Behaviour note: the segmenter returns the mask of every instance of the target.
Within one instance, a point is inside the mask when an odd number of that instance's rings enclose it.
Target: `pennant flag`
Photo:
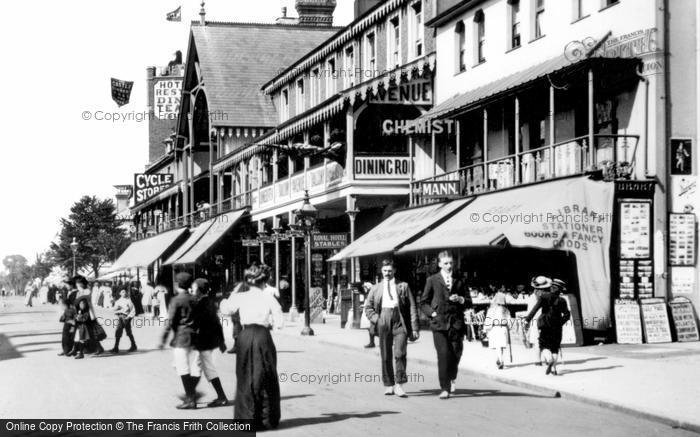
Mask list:
[[[179,7],[173,11],[166,14],[166,20],[169,21],[176,22],[180,22],[181,20],[181,6]]]
[[[125,81],[113,78],[111,78],[111,88],[112,98],[120,107],[129,103],[130,96],[133,85],[133,81]]]

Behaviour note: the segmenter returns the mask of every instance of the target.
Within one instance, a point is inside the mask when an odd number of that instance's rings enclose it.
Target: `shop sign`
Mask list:
[[[410,120],[387,119],[382,122],[382,134],[386,136],[393,135],[403,135],[426,134],[426,135],[446,133],[450,135],[453,133],[455,120],[448,119],[424,120],[420,119]]]
[[[369,102],[377,104],[391,104],[414,105],[433,105],[433,99],[432,84],[430,80],[415,80],[396,85],[392,85],[386,88],[380,86],[375,94],[370,94],[368,98]]]
[[[354,158],[354,171],[356,179],[409,179],[411,170],[410,157],[395,157],[363,156]]]
[[[134,202],[137,206],[173,185],[174,181],[174,175],[170,173],[154,174],[143,174],[139,173],[134,175]]]
[[[665,301],[660,298],[653,298],[649,299],[642,299],[641,303],[644,335],[647,343],[660,343],[671,342],[670,324]]]
[[[178,115],[180,104],[180,99],[182,87],[182,80],[175,80],[170,79],[166,80],[159,80],[154,85],[154,99],[153,108],[156,118],[161,119],[176,120]]]
[[[696,262],[696,231],[695,214],[675,213],[669,213],[669,226],[668,249],[669,265],[674,266],[694,266]]]
[[[257,239],[242,239],[241,242],[243,247],[258,247],[260,243],[259,242]]]
[[[678,342],[700,341],[700,336],[696,322],[692,304],[688,298],[675,298],[670,304],[673,322]]]
[[[348,244],[348,233],[313,233],[311,237],[312,250],[331,249],[340,249],[345,248]]]
[[[616,189],[616,194],[631,197],[652,197],[655,189],[655,181],[618,181],[615,183]]]
[[[619,299],[615,301],[614,310],[617,344],[642,344],[642,333],[640,313],[640,306],[635,300]]]
[[[420,195],[424,198],[453,198],[460,197],[461,190],[460,189],[460,181],[425,181],[421,182],[420,191]]]

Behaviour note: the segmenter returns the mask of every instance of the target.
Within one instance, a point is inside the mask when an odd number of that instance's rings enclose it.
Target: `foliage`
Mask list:
[[[31,278],[31,270],[27,263],[27,261],[25,257],[21,255],[8,255],[3,260],[3,264],[6,269],[6,285],[10,290],[14,290],[16,294],[21,294]]]

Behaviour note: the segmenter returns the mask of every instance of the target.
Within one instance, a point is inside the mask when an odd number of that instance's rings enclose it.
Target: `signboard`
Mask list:
[[[642,329],[639,304],[635,300],[621,299],[615,300],[614,310],[617,344],[642,344]]]
[[[318,323],[322,322],[323,302],[323,295],[321,287],[311,287],[309,291],[309,295],[310,319],[311,323]]]
[[[671,267],[671,292],[674,297],[680,294],[690,295],[695,292],[695,268],[691,267]]]
[[[671,337],[670,324],[664,299],[658,298],[642,299],[641,302],[643,325],[643,329],[646,343],[663,343],[672,341]]]
[[[634,260],[621,260],[619,270],[619,297],[622,299],[633,299],[636,297],[635,292],[635,264]]]
[[[671,181],[672,185],[671,189],[672,193],[672,211],[686,211],[687,208],[692,207],[692,205],[695,201],[695,196],[697,196],[697,176],[672,176]]]
[[[158,80],[154,85],[154,99],[153,108],[156,118],[173,120],[177,119],[180,104],[182,85],[182,80],[168,79],[166,80]]]
[[[330,249],[340,249],[345,248],[348,244],[348,233],[313,233],[311,236],[311,250]]]
[[[695,315],[692,304],[688,298],[677,298],[670,302],[671,311],[676,334],[678,342],[700,341],[700,335],[696,321]]]
[[[447,119],[426,120],[420,119],[411,120],[391,119],[387,119],[382,122],[382,135],[409,135],[424,134],[428,135],[435,134],[439,135],[445,132],[450,135],[453,134],[455,120]]]
[[[354,158],[354,173],[356,179],[406,179],[410,178],[411,166],[410,158],[401,156],[387,156],[383,157],[375,156],[359,156]]]
[[[669,213],[668,257],[670,266],[694,266],[696,263],[696,233],[695,214],[679,213]]]
[[[423,181],[420,185],[420,195],[424,198],[451,198],[460,197],[461,190],[460,187],[460,181]]]
[[[170,173],[163,173],[159,174],[134,174],[134,203],[137,205],[151,198],[173,185],[174,181],[174,175]]]
[[[692,174],[692,139],[684,139],[672,138],[670,141],[670,148],[669,148],[671,168],[671,175],[688,175]]]
[[[624,259],[630,259],[651,258],[651,201],[623,201],[620,202],[620,257]]]
[[[433,105],[433,99],[432,84],[430,80],[415,80],[396,85],[392,85],[388,87],[378,87],[377,92],[368,96],[369,102],[377,104],[425,105]]]
[[[242,239],[241,242],[243,247],[258,247],[260,243],[259,243],[257,239]]]
[[[133,86],[134,81],[128,81],[120,80],[115,78],[111,78],[111,93],[113,101],[120,107],[128,103],[129,103],[131,91]]]

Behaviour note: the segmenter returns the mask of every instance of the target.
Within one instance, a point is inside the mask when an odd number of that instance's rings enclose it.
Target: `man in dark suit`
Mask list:
[[[440,271],[428,278],[420,301],[421,309],[425,316],[429,318],[438,360],[438,371],[441,390],[440,399],[447,399],[455,390],[455,381],[463,349],[464,325],[464,311],[471,306],[471,300],[466,285],[453,273],[453,257],[449,252],[443,251],[438,256]]]
[[[407,283],[395,279],[395,269],[392,260],[385,259],[382,263],[382,281],[373,286],[368,295],[368,300],[365,307],[365,314],[372,323],[376,323],[382,362],[382,378],[385,388],[385,395],[395,394],[400,397],[407,397],[402,385],[407,382],[406,365],[406,356],[407,342],[409,335],[413,339],[417,339],[419,327],[417,309],[414,297]]]

